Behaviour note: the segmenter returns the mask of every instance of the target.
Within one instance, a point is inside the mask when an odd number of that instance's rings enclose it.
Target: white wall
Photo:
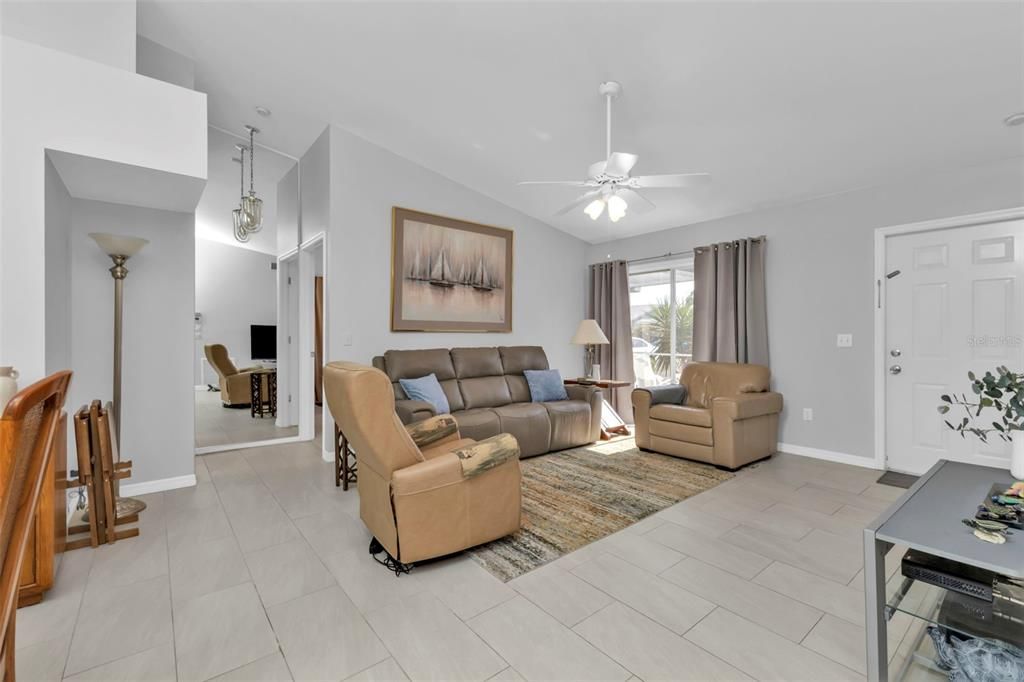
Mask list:
[[[6,35],[134,72],[136,64],[136,0],[6,0],[0,4],[2,30]]]
[[[339,129],[328,127],[301,157],[300,219],[299,243],[320,232],[329,230],[332,194],[335,190],[332,181],[332,167],[334,151],[331,144],[332,131]]]
[[[71,281],[71,369],[75,372],[67,402],[69,412],[97,397],[105,402],[112,397],[113,280],[109,272],[111,261],[87,234],[91,232],[111,232],[141,237],[151,242],[127,262],[129,273],[125,281],[123,336],[122,427],[122,458],[134,460],[133,475],[125,485],[193,475],[194,427],[192,365],[192,336],[194,245],[194,215],[76,199],[72,201],[70,241]]]
[[[300,173],[299,164],[295,164],[292,168],[277,184],[277,210],[278,214],[277,227],[277,254],[281,255],[295,248],[299,242],[299,179]]]
[[[48,157],[45,161],[45,311],[45,370],[46,374],[71,367],[71,288],[70,232],[72,208],[72,199],[52,162]]]
[[[1024,159],[1013,160],[918,178],[894,185],[860,190],[788,206],[769,209],[588,247],[587,263],[613,258],[629,259],[685,251],[704,244],[762,234],[767,236],[766,269],[770,356],[775,388],[786,395],[780,442],[868,458],[873,457],[873,319],[875,299],[873,238],[874,228],[1024,205]],[[836,348],[836,333],[853,333],[853,348]],[[803,407],[814,408],[814,421],[802,421]]]
[[[582,371],[582,352],[568,343],[584,313],[585,243],[336,127],[330,129],[330,202],[331,224],[328,247],[328,337],[327,360],[348,359],[368,363],[373,356],[389,349],[429,348],[463,346],[540,345],[546,349],[551,365],[570,377]],[[513,333],[394,333],[390,332],[391,210],[395,205],[514,230]],[[308,236],[314,229],[303,204],[303,233]],[[303,190],[307,188],[307,170],[303,165]],[[353,345],[344,345],[349,336]]]
[[[276,271],[271,269],[271,264],[276,262],[276,258],[259,252],[197,238],[195,246],[195,311],[202,314],[202,338],[196,340],[197,359],[195,384],[217,383],[217,377],[213,369],[197,361],[204,357],[203,348],[205,344],[220,343],[225,345],[236,366],[245,367],[254,364],[250,356],[250,324],[275,325],[277,316]],[[201,369],[205,369],[205,377],[198,376]]]
[[[138,74],[190,89],[194,89],[195,71],[195,65],[194,61],[185,56],[139,34],[136,38],[136,70]]]
[[[0,47],[0,68],[2,72],[2,177],[0,217],[0,363],[18,366],[25,384],[43,377],[46,368],[45,353],[45,149],[53,149],[193,178],[206,177],[206,96],[122,70],[5,36]]]

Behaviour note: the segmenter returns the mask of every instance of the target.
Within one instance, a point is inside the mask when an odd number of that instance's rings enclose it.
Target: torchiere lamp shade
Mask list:
[[[129,258],[139,252],[148,242],[148,240],[141,238],[103,233],[90,233],[89,235],[108,256],[122,256]]]

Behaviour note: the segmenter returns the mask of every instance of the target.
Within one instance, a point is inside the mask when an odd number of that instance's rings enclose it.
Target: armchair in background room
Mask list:
[[[260,365],[239,369],[232,362],[225,346],[221,344],[209,344],[204,346],[205,356],[218,375],[222,401],[224,405],[244,407],[251,404],[251,392],[250,373],[255,370],[263,369]]]
[[[719,467],[732,470],[772,455],[777,449],[779,416],[783,406],[783,395],[769,390],[770,371],[766,366],[738,363],[694,362],[684,366],[679,384],[634,389],[632,397],[637,445],[640,449],[709,463]]]

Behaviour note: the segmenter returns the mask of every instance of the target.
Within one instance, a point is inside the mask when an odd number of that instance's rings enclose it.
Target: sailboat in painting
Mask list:
[[[474,289],[484,292],[488,292],[493,290],[494,286],[493,278],[487,269],[482,258],[480,258],[472,283]]]
[[[434,263],[430,273],[429,283],[434,286],[448,288],[454,287],[454,283],[451,279],[451,267],[448,261],[447,253],[443,248]]]

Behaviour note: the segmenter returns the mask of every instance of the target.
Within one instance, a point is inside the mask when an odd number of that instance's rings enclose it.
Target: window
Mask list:
[[[629,277],[633,356],[636,387],[651,386],[677,382],[683,365],[692,359],[693,308],[693,258],[691,254],[683,256],[631,265]]]

